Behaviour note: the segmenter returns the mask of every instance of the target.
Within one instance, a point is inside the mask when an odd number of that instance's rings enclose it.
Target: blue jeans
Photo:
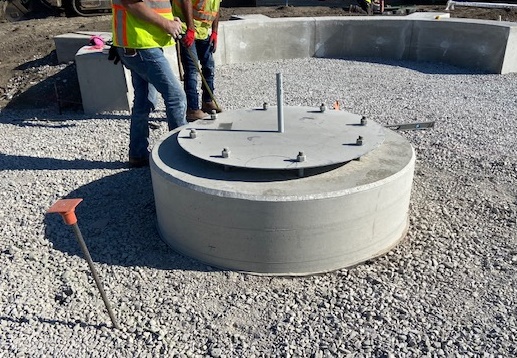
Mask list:
[[[201,68],[201,71],[211,91],[214,92],[214,82],[215,64],[212,53],[209,38],[205,40],[195,40],[194,45],[187,49],[181,42],[181,48],[180,52],[182,65],[184,70],[184,87],[187,98],[187,107],[194,110],[199,109],[199,95],[197,90],[198,86],[198,73],[195,61],[199,63]],[[208,102],[212,101],[211,97],[204,84],[202,86],[202,102]]]
[[[155,108],[157,93],[161,94],[164,101],[169,131],[186,124],[186,97],[180,82],[173,73],[172,69],[161,48],[141,49],[136,50],[136,55],[126,55],[123,48],[117,48],[123,64],[131,71],[132,83],[134,91],[134,99],[131,116],[129,154],[130,158],[146,158],[149,154],[149,129],[148,122],[150,112]]]

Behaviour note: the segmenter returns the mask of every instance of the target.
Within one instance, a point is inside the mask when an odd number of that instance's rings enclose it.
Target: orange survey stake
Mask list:
[[[65,224],[72,226],[79,244],[91,271],[93,277],[114,327],[120,330],[120,328],[102,285],[99,277],[95,268],[90,254],[77,223],[77,218],[75,214],[75,207],[84,199],[78,198],[73,199],[60,199],[48,209],[47,213],[58,213],[63,217]]]
[[[75,214],[75,209],[78,204],[84,199],[81,198],[74,199],[62,199],[58,200],[55,204],[50,207],[47,212],[50,213],[60,213],[63,219],[67,225],[72,225],[77,223],[77,218]]]

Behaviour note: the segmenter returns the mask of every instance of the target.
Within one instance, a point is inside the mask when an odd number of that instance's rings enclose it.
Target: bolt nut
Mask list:
[[[190,138],[194,139],[195,138],[197,137],[197,131],[195,129],[191,129],[190,134]]]
[[[230,148],[224,148],[222,151],[222,157],[224,158],[228,158],[230,156],[231,152],[229,149]]]
[[[320,106],[320,110],[322,113],[325,112],[326,108],[326,106],[323,102]]]
[[[306,156],[303,151],[300,151],[297,156],[297,162],[304,162],[306,160]]]
[[[364,126],[367,124],[367,118],[364,116],[362,116],[360,122],[361,125]]]
[[[263,109],[266,110],[268,109],[268,104],[269,103],[265,102],[263,104]]]
[[[361,146],[363,145],[363,138],[362,136],[358,136],[357,140],[356,141],[356,145]]]

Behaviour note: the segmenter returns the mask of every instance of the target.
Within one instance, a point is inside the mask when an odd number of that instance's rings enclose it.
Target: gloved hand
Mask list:
[[[116,65],[121,59],[118,53],[117,48],[117,47],[112,45],[109,50],[108,55],[108,60],[111,61]]]
[[[217,32],[213,31],[212,32],[209,39],[209,43],[211,48],[211,52],[214,53],[216,52],[217,46],[217,36],[218,36]]]
[[[195,38],[195,30],[191,29],[187,29],[185,36],[183,38],[183,43],[186,47],[190,47],[194,44]]]

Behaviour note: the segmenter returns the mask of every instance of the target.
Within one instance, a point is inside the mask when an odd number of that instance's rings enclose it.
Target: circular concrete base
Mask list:
[[[356,264],[387,252],[405,235],[408,225],[408,212],[415,160],[413,148],[405,138],[390,130],[385,129],[385,138],[381,145],[357,160],[328,167],[306,169],[304,177],[298,177],[297,171],[232,168],[226,171],[223,165],[202,160],[187,153],[178,143],[178,136],[183,127],[165,135],[154,148],[151,157],[151,173],[160,235],[175,250],[216,267],[266,275],[304,275],[331,271]]]

